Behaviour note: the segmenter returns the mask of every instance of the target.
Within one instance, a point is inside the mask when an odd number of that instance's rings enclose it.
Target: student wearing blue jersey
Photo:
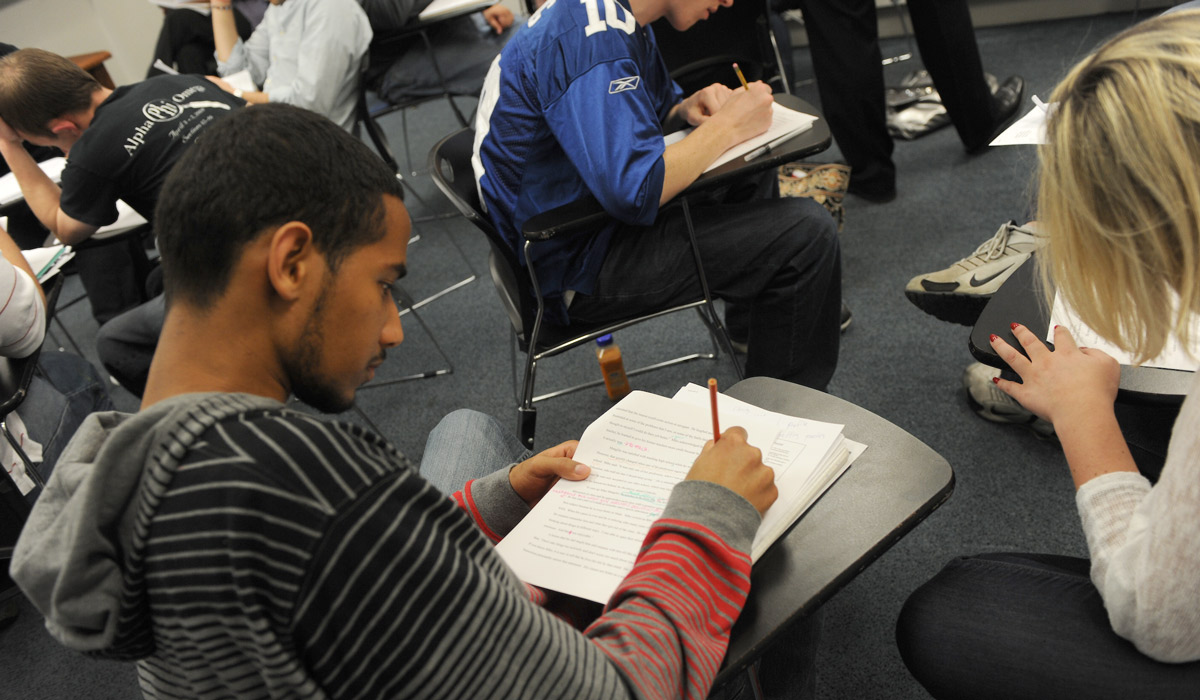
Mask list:
[[[477,114],[475,172],[486,211],[500,231],[519,250],[521,225],[533,215],[591,194],[613,218],[592,232],[538,245],[534,261],[539,282],[552,298],[551,319],[599,322],[698,296],[700,290],[681,210],[666,204],[686,188],[728,147],[766,131],[771,122],[771,89],[757,82],[737,91],[715,84],[685,98],[670,76],[658,53],[650,23],[662,17],[683,31],[733,0],[549,0],[528,20],[527,28],[508,43],[488,73]],[[779,199],[772,172],[755,181],[689,196],[697,236],[712,293],[730,303],[730,329],[736,339],[748,341],[747,374],[776,377],[824,389],[837,365],[840,313],[840,253],[833,221],[822,207],[807,199]],[[680,142],[665,148],[662,134],[690,125],[697,128]]]

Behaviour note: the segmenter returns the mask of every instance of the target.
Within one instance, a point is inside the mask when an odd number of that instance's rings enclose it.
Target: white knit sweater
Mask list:
[[[1196,374],[1174,427],[1166,462],[1158,483],[1152,487],[1148,480],[1136,473],[1114,472],[1090,480],[1077,491],[1076,501],[1092,559],[1091,576],[1104,601],[1114,631],[1135,644],[1140,651],[1159,661],[1180,663],[1200,659],[1200,373]]]

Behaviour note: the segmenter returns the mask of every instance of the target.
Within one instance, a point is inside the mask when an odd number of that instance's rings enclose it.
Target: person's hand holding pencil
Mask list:
[[[747,443],[747,433],[742,427],[733,426],[721,434],[717,411],[717,388],[715,379],[710,379],[708,385],[710,390],[714,435],[714,439],[706,444],[685,479],[707,481],[727,488],[742,496],[762,515],[779,496],[774,483],[774,470],[762,463],[762,454],[759,449]]]

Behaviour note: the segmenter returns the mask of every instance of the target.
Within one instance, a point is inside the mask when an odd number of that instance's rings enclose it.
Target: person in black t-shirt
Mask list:
[[[0,59],[0,153],[15,175],[29,206],[44,226],[64,243],[75,245],[89,238],[99,228],[117,220],[116,200],[121,199],[151,222],[159,190],[172,166],[205,128],[245,104],[200,76],[162,76],[113,90],[100,86],[92,77],[66,58],[38,49],[23,49]],[[109,260],[102,274],[82,276],[98,320],[102,321],[145,299],[142,280],[129,280],[131,268],[115,273]],[[42,172],[22,146],[22,141],[58,148],[69,156],[61,178],[61,188]]]
[[[22,249],[40,247],[45,237],[45,231],[32,212],[23,201],[4,207],[0,212],[0,216],[8,217],[8,233]],[[63,155],[56,148],[44,147],[25,144],[25,148],[37,162]],[[0,58],[18,50],[17,46],[0,42]],[[10,170],[6,162],[0,157],[0,176],[8,174]]]

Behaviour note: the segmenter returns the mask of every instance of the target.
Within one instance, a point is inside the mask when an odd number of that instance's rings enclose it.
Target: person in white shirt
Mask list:
[[[999,388],[1054,426],[1073,478],[1090,560],[1048,555],[988,554],[954,560],[908,599],[897,625],[897,641],[908,668],[935,698],[1196,698],[1200,683],[1200,376],[1185,378],[1191,384],[1175,424],[1164,467],[1156,484],[1139,474],[1113,413],[1121,367],[1098,349],[1080,348],[1065,327],[1055,328],[1053,351],[1025,327],[1014,324],[1014,334],[1028,356],[993,334],[992,345],[1023,381],[995,380]],[[1047,283],[1052,282],[1084,324],[1142,361],[1158,355],[1171,337],[1195,348],[1189,322],[1200,309],[1200,22],[1200,11],[1173,13],[1144,22],[1115,37],[1074,68],[1054,92],[1045,145],[1040,148],[1039,217],[1048,239],[1039,259]]]
[[[219,78],[210,78],[224,89],[252,104],[279,102],[306,108],[327,117],[347,130],[353,126],[357,86],[365,66],[367,51],[373,35],[365,13],[355,0],[271,0],[262,21],[246,42],[237,35],[232,3],[228,0],[213,0],[210,4],[219,75],[225,77],[246,69],[259,91],[243,91]]]
[[[39,357],[39,366],[25,398],[15,412],[5,417],[9,429],[33,462],[43,480],[49,477],[59,454],[84,418],[91,412],[113,409],[103,381],[89,362],[77,356],[62,352],[46,352]],[[44,293],[23,253],[4,229],[0,228],[0,311],[0,358],[25,358],[36,352],[43,343],[47,321]],[[20,475],[25,471],[19,457],[4,438],[0,438],[0,456],[7,471],[23,492],[34,484]],[[33,488],[24,494],[30,502],[36,499],[40,489]]]

